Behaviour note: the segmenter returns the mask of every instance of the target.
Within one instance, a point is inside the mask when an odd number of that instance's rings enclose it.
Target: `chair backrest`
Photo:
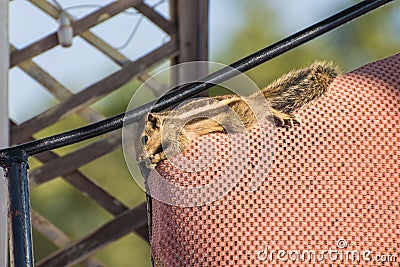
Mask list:
[[[339,77],[332,83],[327,94],[299,112],[303,124],[290,128],[277,128],[275,135],[274,156],[264,162],[255,160],[263,149],[258,141],[261,136],[256,128],[248,133],[249,138],[250,154],[255,156],[254,164],[265,165],[261,168],[253,168],[250,163],[245,171],[232,168],[228,176],[241,178],[231,190],[216,201],[197,207],[182,207],[170,205],[152,199],[152,253],[157,264],[167,266],[304,266],[329,264],[346,266],[385,265],[376,260],[395,261],[394,254],[399,262],[400,238],[400,54],[367,65]],[[167,161],[161,163],[157,170],[166,180],[181,184],[202,184],[219,177],[220,167],[232,157],[234,165],[236,155],[230,153],[229,140],[224,134],[210,134],[195,140],[185,155],[190,159],[196,159],[209,148],[204,145],[209,143],[215,155],[211,164],[198,172],[182,172]],[[248,190],[249,181],[258,177],[265,177],[258,189],[252,192]]]

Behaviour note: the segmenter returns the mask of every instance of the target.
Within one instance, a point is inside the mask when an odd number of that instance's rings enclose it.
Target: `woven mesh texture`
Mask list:
[[[400,262],[400,165],[400,54],[364,66],[354,71],[336,78],[331,85],[328,93],[298,113],[302,121],[300,126],[276,129],[273,162],[270,157],[261,162],[258,155],[266,148],[260,145],[260,134],[257,128],[248,132],[250,154],[254,161],[244,169],[230,167],[227,177],[240,178],[231,191],[211,203],[195,207],[182,207],[165,204],[153,198],[152,211],[152,252],[156,265],[165,266],[367,266],[397,266]],[[183,185],[203,184],[217,178],[227,163],[234,166],[236,154],[231,153],[227,134],[210,134],[195,140],[185,156],[198,164],[199,154],[210,154],[211,164],[197,172],[183,172],[166,160],[158,166],[158,171],[166,180]],[[251,193],[248,189],[250,181],[258,177],[266,178],[256,190]],[[150,189],[161,191],[154,182]],[[338,250],[329,255],[325,250]],[[253,168],[255,164],[263,167]]]

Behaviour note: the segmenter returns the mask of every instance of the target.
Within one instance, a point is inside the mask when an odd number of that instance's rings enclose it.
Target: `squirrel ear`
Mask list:
[[[161,119],[159,115],[157,114],[149,113],[148,116],[147,120],[156,126],[156,127],[160,127],[161,125]]]

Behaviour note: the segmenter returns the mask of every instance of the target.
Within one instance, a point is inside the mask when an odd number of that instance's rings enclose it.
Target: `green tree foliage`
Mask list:
[[[344,72],[349,71],[362,65],[399,52],[400,34],[400,26],[399,19],[400,13],[398,3],[393,3],[372,12],[365,16],[360,18],[280,56],[251,70],[246,73],[261,87],[288,71],[294,68],[305,66],[316,60],[325,60],[332,61],[339,65]],[[279,40],[291,34],[283,34],[286,21],[298,19],[305,14],[298,14],[294,12],[290,18],[281,17],[279,9],[286,9],[284,2],[280,5],[271,5],[272,1],[254,0],[250,1],[233,1],[242,10],[245,21],[237,30],[228,45],[218,57],[219,61],[228,64],[233,62]],[[353,4],[346,1],[339,1],[334,5],[330,6],[328,14],[332,14]],[[299,26],[298,30],[304,29]],[[295,6],[290,8],[294,10]]]

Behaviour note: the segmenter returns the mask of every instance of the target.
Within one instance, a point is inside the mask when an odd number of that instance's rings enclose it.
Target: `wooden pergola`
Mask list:
[[[157,64],[169,60],[174,64],[188,61],[208,59],[208,0],[169,0],[170,10],[170,18],[165,17],[142,0],[119,0],[98,8],[92,13],[71,23],[75,34],[79,36],[120,66],[119,70],[93,84],[76,94],[73,93],[31,59],[59,45],[56,31],[21,49],[17,49],[10,44],[10,68],[18,67],[44,87],[59,103],[33,118],[18,125],[11,121],[10,138],[12,144],[18,144],[33,140],[34,134],[50,126],[68,115],[76,114],[89,123],[105,119],[104,115],[94,110],[90,106],[135,78],[145,82],[150,76],[147,71]],[[33,210],[31,214],[33,227],[60,249],[55,253],[36,263],[35,266],[69,266],[79,263],[84,267],[105,265],[91,255],[116,240],[134,231],[143,238],[148,240],[148,231],[146,207],[145,201],[133,208],[129,208],[118,200],[118,195],[112,195],[81,172],[79,168],[113,151],[121,146],[121,131],[116,131],[64,156],[60,156],[53,152],[44,152],[34,157],[43,164],[29,173],[30,185],[37,187],[57,177],[61,177],[105,210],[114,216],[112,220],[75,242],[48,220]],[[132,61],[89,30],[97,25],[130,8],[134,8],[170,36],[170,40],[136,60]],[[58,18],[60,10],[49,2],[44,0],[30,0],[31,3],[54,19]],[[157,91],[161,87],[166,86],[153,78],[149,84]]]

